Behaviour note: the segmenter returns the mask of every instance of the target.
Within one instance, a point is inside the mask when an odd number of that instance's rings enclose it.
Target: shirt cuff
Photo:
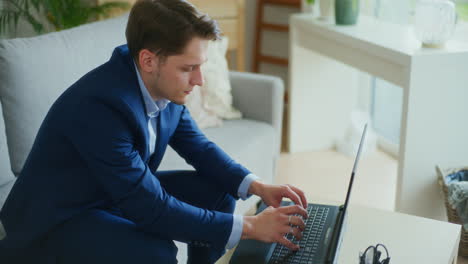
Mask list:
[[[248,191],[252,182],[259,179],[259,177],[253,174],[248,174],[243,180],[239,186],[238,191],[238,196],[243,200],[245,200],[249,198],[252,194],[248,194]]]
[[[233,225],[232,230],[230,236],[226,245],[226,249],[228,250],[234,248],[239,242],[241,237],[243,226],[243,217],[239,215],[233,215]]]

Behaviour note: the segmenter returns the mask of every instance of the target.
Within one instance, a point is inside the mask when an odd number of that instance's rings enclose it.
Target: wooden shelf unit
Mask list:
[[[263,22],[264,16],[264,11],[265,5],[277,5],[285,7],[291,7],[300,8],[301,4],[301,0],[258,0],[257,5],[256,28],[255,38],[253,69],[254,72],[259,72],[260,63],[262,62],[284,66],[288,66],[288,59],[274,56],[266,55],[262,54],[261,49],[261,43],[263,29],[264,30],[280,32],[289,32],[289,26],[285,25],[268,23]]]

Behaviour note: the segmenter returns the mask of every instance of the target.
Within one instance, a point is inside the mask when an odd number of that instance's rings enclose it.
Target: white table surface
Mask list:
[[[447,264],[456,263],[461,226],[445,222],[388,211],[351,205],[349,209],[348,221],[338,259],[338,264],[348,264],[359,263],[358,258],[359,252],[363,252],[369,245],[384,244],[389,251],[391,259],[390,263],[401,264],[414,264],[418,263],[431,264]]]

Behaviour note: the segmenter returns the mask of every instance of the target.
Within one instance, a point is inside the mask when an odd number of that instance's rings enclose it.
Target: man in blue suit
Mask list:
[[[173,240],[185,242],[189,245],[189,263],[214,263],[228,249],[234,247],[242,238],[281,243],[294,250],[299,248],[283,236],[292,232],[299,240],[305,223],[298,215],[307,216],[304,208],[307,204],[303,192],[292,186],[263,184],[248,170],[234,161],[200,131],[184,105],[186,97],[196,85],[204,84],[199,65],[206,61],[207,41],[219,38],[219,31],[215,22],[197,11],[193,6],[182,0],[139,0],[132,9],[126,30],[127,44],[116,48],[108,62],[91,71],[66,90],[52,106],[39,131],[27,161],[0,214],[7,236],[0,243],[0,263],[62,263],[66,264],[175,263],[177,250]],[[253,194],[260,196],[270,207],[257,216],[233,216],[236,198],[246,199]],[[157,171],[168,144],[193,167],[196,171]],[[283,197],[291,198],[297,205],[286,207],[278,207]]]

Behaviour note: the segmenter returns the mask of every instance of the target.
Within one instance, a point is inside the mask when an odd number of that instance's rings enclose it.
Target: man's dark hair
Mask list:
[[[163,58],[168,56],[182,54],[189,41],[194,37],[199,37],[211,40],[217,40],[220,36],[220,30],[215,20],[200,12],[191,4],[183,0],[138,0],[131,9],[126,30],[126,37],[129,50],[135,61],[138,61],[139,52],[143,49],[150,50]]]

